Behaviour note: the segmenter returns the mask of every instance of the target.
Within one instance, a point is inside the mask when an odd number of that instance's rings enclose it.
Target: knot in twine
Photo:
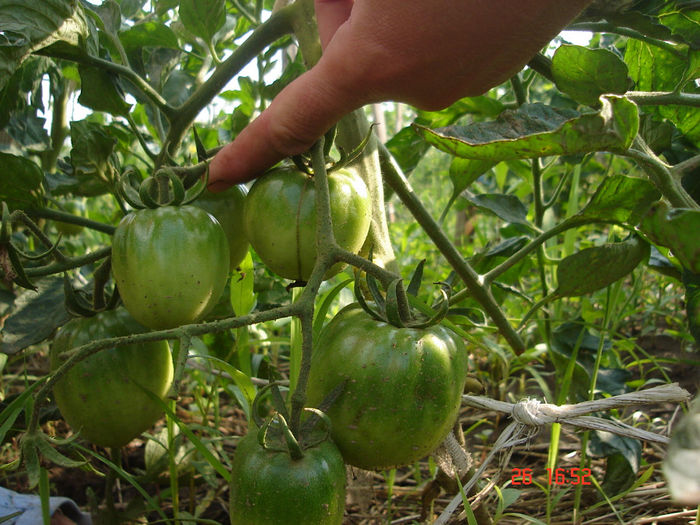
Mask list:
[[[478,396],[462,395],[463,404],[477,408],[502,412],[509,414],[513,421],[503,430],[479,469],[463,487],[463,493],[467,494],[496,454],[502,450],[527,442],[543,426],[555,423],[567,424],[590,430],[601,430],[628,437],[665,444],[669,443],[669,437],[636,428],[618,421],[586,415],[592,412],[603,411],[633,405],[647,405],[668,402],[678,403],[690,400],[691,394],[674,383],[644,390],[571,405],[557,405],[540,402],[536,399],[526,399],[513,404]],[[457,494],[433,525],[444,525],[462,501],[462,494]],[[510,455],[505,458],[504,468]]]

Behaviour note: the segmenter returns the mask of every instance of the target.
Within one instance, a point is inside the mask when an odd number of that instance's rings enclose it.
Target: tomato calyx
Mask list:
[[[348,153],[342,148],[338,146],[340,156],[337,160],[333,160],[330,155],[331,149],[335,140],[336,130],[335,126],[326,133],[324,143],[324,155],[326,159],[326,164],[325,168],[327,173],[339,170],[351,164],[355,161],[362,155],[372,136],[372,132],[375,124],[372,124],[364,138],[353,150]],[[300,171],[310,176],[314,176],[311,154],[308,152],[298,155],[292,156],[291,160],[296,168]]]
[[[259,430],[257,436],[258,442],[263,449],[273,452],[283,452],[289,454],[292,460],[298,460],[304,457],[304,451],[317,446],[328,440],[331,432],[331,420],[324,411],[318,408],[307,407],[302,410],[312,415],[304,423],[296,436],[292,430],[289,423],[290,417],[285,403],[281,395],[278,382],[271,382],[259,391],[251,407],[254,421]],[[269,390],[274,413],[265,419],[260,416],[259,403]]]
[[[208,167],[204,177],[199,179],[189,188],[185,189],[184,183],[171,167],[165,166],[155,171],[153,175],[142,181],[139,181],[137,171],[130,167],[122,174],[117,185],[117,191],[120,197],[135,209],[154,209],[165,206],[179,206],[189,204],[196,200],[206,189],[208,180]]]
[[[427,328],[439,324],[447,315],[449,308],[449,299],[451,288],[447,283],[442,282],[434,283],[439,285],[440,298],[434,305],[430,306],[421,303],[417,296],[417,286],[414,286],[414,278],[409,286],[408,292],[405,290],[402,279],[397,279],[389,283],[384,294],[380,291],[378,281],[368,273],[365,278],[368,290],[372,298],[372,302],[367,301],[363,294],[361,286],[355,286],[355,296],[360,306],[365,312],[376,320],[385,322],[399,328]]]

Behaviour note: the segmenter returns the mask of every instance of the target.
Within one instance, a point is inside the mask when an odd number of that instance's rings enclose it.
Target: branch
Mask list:
[[[686,55],[671,43],[651,37],[633,29],[622,27],[606,22],[584,22],[573,24],[565,29],[575,31],[589,31],[598,33],[602,32],[621,35],[642,41],[671,53],[682,59],[687,59]]]
[[[686,192],[679,181],[675,179],[670,168],[651,151],[641,137],[637,135],[634,145],[639,149],[632,149],[620,154],[635,160],[666,199],[676,208],[682,208],[699,209],[700,205]]]
[[[490,289],[479,276],[450,241],[444,232],[430,215],[413,191],[405,178],[400,177],[396,172],[389,171],[384,174],[387,182],[411,213],[465,284],[472,297],[480,303],[514,351],[519,354],[523,352],[525,348],[524,342],[511,325],[491,293]]]
[[[628,91],[624,96],[640,105],[683,105],[687,106],[700,107],[700,94],[665,92]]]
[[[292,22],[297,15],[298,8],[296,3],[282,9],[274,14],[264,23],[257,27],[244,43],[235,50],[232,55],[217,67],[209,78],[189,97],[185,103],[176,109],[173,116],[170,120],[171,125],[165,141],[166,146],[161,153],[161,163],[168,154],[174,154],[188,128],[202,109],[213,100],[223,87],[251,61],[268,46],[277,40],[293,31]]]

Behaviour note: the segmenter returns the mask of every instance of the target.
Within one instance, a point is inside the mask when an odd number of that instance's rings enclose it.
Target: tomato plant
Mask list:
[[[160,404],[144,391],[148,391],[162,399],[166,396],[173,378],[173,367],[171,354],[165,340],[109,348],[100,351],[79,362],[57,381],[53,390],[56,402],[64,418],[75,431],[96,445],[115,448],[123,446],[152,425],[164,413]],[[51,368],[55,370],[67,359],[66,352],[77,347],[100,339],[125,336],[144,331],[144,327],[140,326],[123,308],[101,313],[94,317],[73,319],[61,328],[52,345],[50,355]]]
[[[147,327],[155,329],[171,328],[199,320],[216,304],[225,286],[229,271],[229,249],[225,234],[219,223],[209,214],[197,207],[187,206],[167,206],[151,209],[138,210],[125,216],[114,233],[112,248],[112,271],[125,306],[135,319]]]
[[[461,340],[447,329],[439,325],[426,328],[400,328],[372,318],[356,303],[340,311],[323,331],[313,354],[307,393],[309,405],[316,406],[339,385],[344,384],[343,390],[327,412],[332,422],[332,436],[347,463],[365,469],[383,469],[408,464],[421,458],[433,451],[447,435],[457,418],[468,366],[466,350]]]
[[[287,279],[306,280],[311,273],[316,259],[316,221],[314,181],[312,177],[294,168],[278,168],[266,173],[254,183],[246,199],[244,210],[244,224],[247,237],[260,258],[271,271]],[[333,229],[337,243],[349,251],[358,252],[364,243],[370,224],[370,208],[368,191],[362,179],[350,169],[339,169],[330,173],[328,178]],[[335,264],[325,275],[326,279],[342,270],[343,264]]]
[[[292,453],[284,447],[276,448],[267,446],[262,431],[251,431],[239,442],[234,455],[231,472],[230,507],[230,520],[232,525],[293,525],[305,523],[317,525],[341,525],[345,504],[345,492],[346,474],[342,456],[332,441],[325,440],[302,451],[295,446],[297,453]]]
[[[247,191],[244,185],[235,185],[226,190],[218,193],[206,191],[192,204],[203,209],[215,217],[222,227],[226,235],[229,247],[230,263],[230,268],[235,269],[245,257],[249,248],[249,243],[245,235],[243,225],[243,208]]]

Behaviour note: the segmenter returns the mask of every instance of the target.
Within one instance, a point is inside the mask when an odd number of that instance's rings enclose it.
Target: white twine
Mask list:
[[[470,490],[479,479],[496,454],[502,450],[525,443],[539,431],[539,427],[556,423],[567,424],[586,429],[607,431],[618,435],[665,444],[669,442],[668,437],[636,428],[621,422],[585,415],[589,413],[634,405],[646,405],[667,402],[679,403],[690,399],[691,394],[674,383],[656,387],[641,391],[570,405],[558,405],[543,403],[535,399],[526,399],[514,404],[478,396],[462,395],[463,403],[473,407],[488,410],[493,410],[510,414],[513,420],[503,431],[480,467],[463,487],[463,493],[468,494]],[[434,523],[434,525],[445,525],[462,501],[462,493],[455,496]]]

